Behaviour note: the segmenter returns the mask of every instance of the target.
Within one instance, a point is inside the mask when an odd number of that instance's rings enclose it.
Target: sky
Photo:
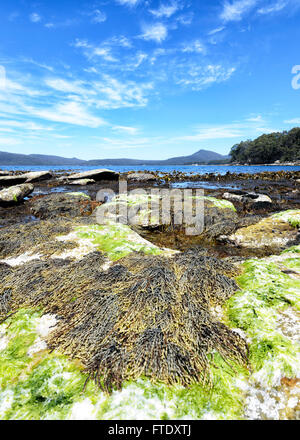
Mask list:
[[[203,148],[227,155],[232,146],[242,140],[253,139],[264,133],[287,130],[300,125],[300,0],[105,0],[101,1],[69,0],[44,0],[38,1],[18,0],[2,1],[0,7],[0,151],[27,154],[47,154],[88,159],[122,158],[159,159],[191,154]]]

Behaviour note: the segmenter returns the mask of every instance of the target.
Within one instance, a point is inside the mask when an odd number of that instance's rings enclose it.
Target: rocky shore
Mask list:
[[[149,172],[119,174],[109,170],[101,169],[76,174],[69,170],[37,172],[0,172],[0,419],[300,419],[299,391],[300,269],[300,172],[264,172],[257,174],[196,174]],[[203,205],[202,230],[189,236],[186,232],[193,226],[188,218],[179,224],[176,203],[170,206],[169,220],[165,223],[160,215],[164,202],[163,193],[153,191],[174,189],[197,220],[196,202]],[[119,194],[119,181],[126,181],[128,194]],[[203,195],[193,192],[187,197],[184,189],[202,189]],[[125,222],[121,220],[125,208],[130,214]]]

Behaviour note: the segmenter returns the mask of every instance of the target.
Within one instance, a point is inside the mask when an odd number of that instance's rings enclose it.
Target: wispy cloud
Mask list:
[[[135,127],[125,126],[113,126],[112,129],[119,132],[124,133],[131,135],[137,135],[139,131],[139,129]]]
[[[27,110],[33,115],[38,118],[61,123],[65,123],[87,127],[93,128],[97,128],[101,126],[107,124],[102,118],[92,115],[85,106],[80,103],[73,101],[66,101],[68,102],[59,103],[52,107],[48,108],[38,109],[34,107],[27,107]]]
[[[168,34],[167,26],[162,23],[156,23],[152,24],[143,24],[142,29],[143,33],[139,37],[147,41],[154,41],[158,43],[160,43],[166,39]]]
[[[284,123],[287,124],[300,124],[300,116],[299,118],[295,118],[290,120],[285,120]]]
[[[31,13],[29,17],[31,22],[36,23],[40,22],[41,20],[41,16],[37,13]]]
[[[159,8],[154,10],[152,9],[149,10],[149,12],[157,18],[161,18],[165,17],[168,18],[172,16],[174,14],[180,9],[179,5],[177,1],[172,1],[172,2],[164,4],[161,4]]]
[[[270,5],[263,7],[258,10],[258,13],[262,15],[270,14],[274,13],[279,12],[285,8],[291,2],[288,0],[278,0]]]
[[[249,12],[253,7],[255,7],[260,0],[240,0],[228,1],[226,0],[224,4],[223,5],[223,9],[220,15],[220,17],[224,22],[237,21],[241,20],[245,14]]]
[[[220,83],[229,80],[234,73],[236,69],[235,67],[225,67],[219,64],[218,65],[212,64],[200,66],[193,63],[186,67],[184,71],[181,67],[181,71],[177,73],[177,78],[176,83],[183,86],[192,88],[194,90],[201,90],[210,86],[215,83]]]
[[[122,5],[133,7],[135,6],[143,0],[116,0],[117,2],[118,3]]]
[[[221,26],[221,27],[216,28],[212,30],[210,32],[209,31],[207,35],[211,36],[223,31],[225,28],[225,26]]]
[[[74,45],[76,48],[80,48],[84,50],[84,53],[86,57],[90,59],[94,57],[100,57],[107,61],[111,62],[115,62],[118,60],[112,55],[111,51],[111,47],[107,45],[103,44],[102,46],[96,46],[90,43],[86,40],[83,40],[77,39]]]
[[[182,48],[182,52],[193,53],[206,53],[206,49],[202,42],[198,40],[194,40],[194,41],[188,43],[184,43]]]

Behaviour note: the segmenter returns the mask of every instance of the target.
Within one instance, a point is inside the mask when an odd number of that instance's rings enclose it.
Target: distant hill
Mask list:
[[[229,156],[223,156],[214,152],[206,150],[200,150],[192,155],[176,157],[165,160],[143,160],[122,158],[118,159],[107,159],[91,160],[87,161],[75,158],[66,158],[57,156],[34,154],[28,155],[9,153],[0,151],[0,166],[62,166],[90,166],[111,165],[120,166],[157,165],[188,165],[196,163],[203,164],[214,162],[226,161]]]

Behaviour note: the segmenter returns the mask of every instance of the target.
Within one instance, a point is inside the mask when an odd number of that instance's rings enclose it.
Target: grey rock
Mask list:
[[[20,184],[25,183],[27,179],[24,175],[12,175],[14,176],[8,175],[10,176],[0,176],[0,186],[12,186]]]
[[[110,180],[118,180],[119,178],[119,173],[116,172],[111,170],[105,169],[94,169],[96,170],[92,170],[80,173],[70,175],[65,178],[68,180],[73,180],[90,179],[94,179],[95,181]]]
[[[52,173],[49,171],[42,171],[40,172],[32,172],[26,173],[21,177],[26,177],[26,183],[42,181],[43,180],[47,180],[51,178],[52,177]]]
[[[157,178],[154,174],[150,173],[135,173],[131,174],[128,174],[127,176],[127,180],[131,180],[140,182],[149,181],[153,181],[157,180]]]
[[[68,183],[71,185],[81,185],[83,186],[96,183],[97,182],[93,179],[78,179],[80,180],[75,180],[71,182]]]
[[[14,204],[18,203],[31,193],[33,192],[34,188],[35,187],[31,184],[20,184],[22,185],[13,186],[7,189],[3,189],[0,193],[0,204],[4,205],[9,204]]]

